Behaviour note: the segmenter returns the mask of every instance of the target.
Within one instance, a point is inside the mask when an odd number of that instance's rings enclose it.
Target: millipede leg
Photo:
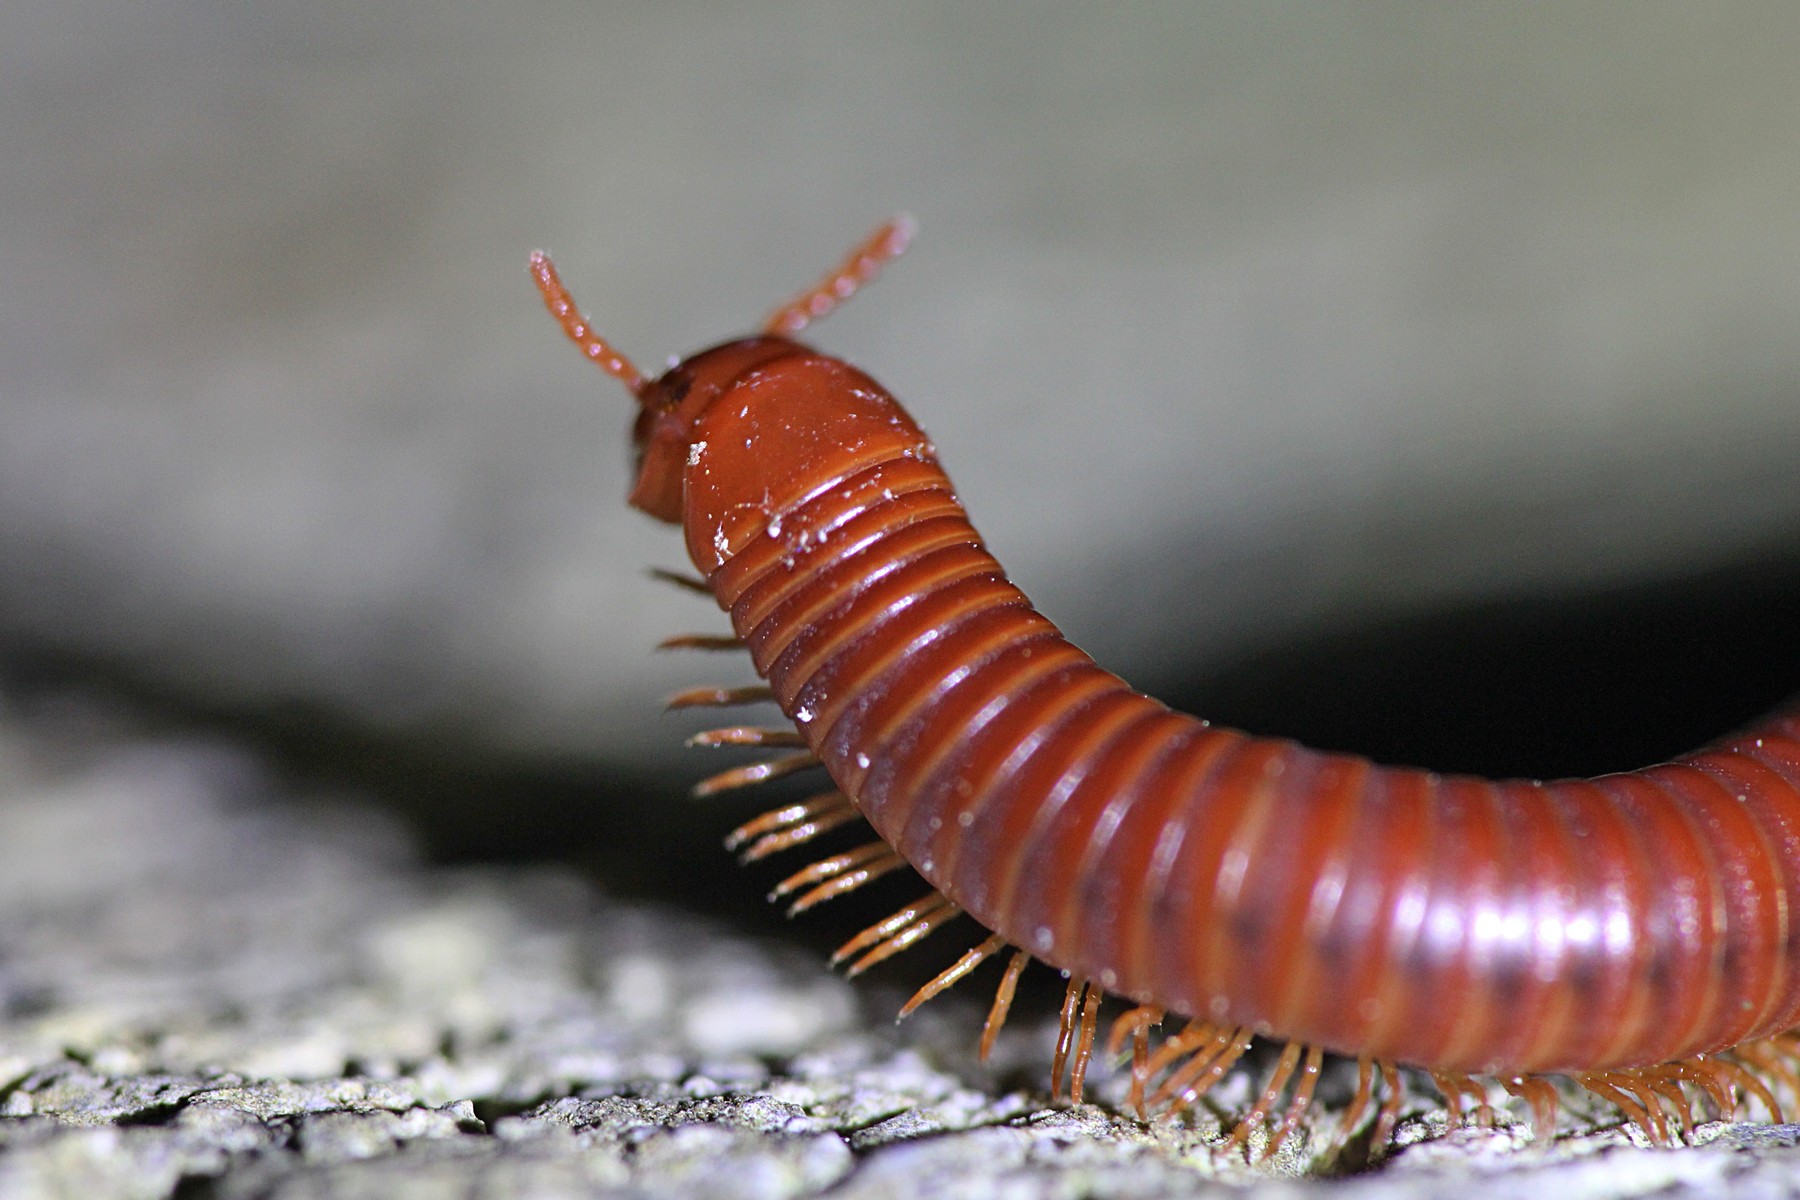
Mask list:
[[[1178,1061],[1190,1055],[1197,1049],[1209,1043],[1222,1040],[1229,1031],[1205,1021],[1194,1020],[1189,1022],[1175,1035],[1165,1038],[1148,1060],[1145,1071],[1151,1076],[1159,1075]]]
[[[753,862],[775,851],[760,848],[769,835],[789,833],[798,828],[816,828],[817,833],[824,833],[824,828],[817,828],[820,821],[837,819],[840,815],[857,816],[857,808],[843,792],[822,792],[795,804],[785,804],[744,822],[725,836],[725,849],[736,849],[754,838],[754,846],[743,854],[744,862]]]
[[[1379,1064],[1385,1095],[1378,1113],[1377,1121],[1371,1143],[1378,1147],[1385,1147],[1397,1124],[1404,1097],[1401,1078],[1397,1065],[1389,1061],[1380,1061]]]
[[[1173,1110],[1189,1107],[1203,1097],[1249,1048],[1252,1041],[1248,1028],[1233,1028],[1219,1028],[1215,1037],[1178,1068],[1161,1084],[1152,1098],[1152,1103],[1170,1102]]]
[[[1733,1079],[1737,1085],[1756,1097],[1765,1107],[1775,1123],[1782,1123],[1784,1119],[1782,1108],[1768,1088],[1752,1071],[1746,1069],[1741,1065],[1726,1059],[1714,1059],[1713,1062]]]
[[[1662,1105],[1662,1098],[1641,1075],[1634,1071],[1621,1071],[1614,1074],[1615,1086],[1633,1096],[1642,1107],[1650,1122],[1647,1134],[1655,1145],[1665,1145],[1670,1143],[1670,1134],[1666,1117]]]
[[[905,860],[882,841],[875,841],[816,862],[779,882],[771,892],[768,899],[776,901],[802,888],[808,888],[789,905],[788,916],[796,916],[825,901],[836,898],[890,872],[907,866]]]
[[[1153,1006],[1141,1005],[1133,1008],[1116,1018],[1109,1033],[1107,1049],[1108,1056],[1118,1056],[1127,1037],[1132,1042],[1132,1078],[1128,1102],[1141,1121],[1146,1120],[1145,1091],[1149,1076],[1149,1028],[1160,1023],[1163,1016],[1163,1009]]]
[[[705,580],[696,575],[662,568],[650,568],[648,574],[653,578],[676,586],[684,590],[712,597],[712,590]]]
[[[1072,976],[1068,981],[1062,1006],[1060,1012],[1058,1034],[1051,1067],[1053,1099],[1060,1099],[1062,1095],[1062,1083],[1064,1071],[1075,1035],[1079,1002],[1086,987],[1085,978]]]
[[[795,730],[747,726],[732,726],[698,732],[690,736],[685,743],[690,747],[749,746],[754,747],[800,747],[806,745],[805,739]]]
[[[1755,1070],[1765,1072],[1774,1077],[1777,1084],[1785,1089],[1790,1096],[1800,1097],[1800,1078],[1790,1066],[1786,1057],[1777,1050],[1772,1042],[1752,1042],[1735,1047],[1732,1052],[1732,1058],[1741,1060]]]
[[[856,818],[861,814],[840,790],[816,795],[800,802],[770,810],[734,829],[725,839],[725,848],[732,852],[750,843],[740,856],[741,862],[750,863],[802,843]]]
[[[923,1004],[940,994],[964,978],[991,955],[1006,947],[1007,943],[1001,935],[994,934],[963,954],[955,963],[918,990],[902,1007],[897,1015],[897,1019],[903,1019]]]
[[[774,701],[774,691],[765,685],[753,685],[738,687],[730,687],[718,685],[704,685],[689,688],[671,695],[665,702],[665,708],[672,711],[698,707],[731,707]]]
[[[659,650],[692,649],[711,651],[726,651],[742,649],[746,644],[734,635],[721,635],[698,633],[671,635],[657,642],[655,648]]]
[[[1146,1119],[1145,1104],[1145,1085],[1147,1077],[1146,1066],[1148,1058],[1148,1027],[1139,1027],[1132,1034],[1131,1084],[1127,1099],[1141,1122]]]
[[[1738,1104],[1729,1073],[1721,1068],[1715,1060],[1703,1057],[1684,1060],[1672,1065],[1681,1069],[1682,1077],[1701,1089],[1707,1096],[1721,1120],[1730,1120],[1735,1115]]]
[[[1358,1073],[1357,1087],[1340,1125],[1338,1137],[1341,1142],[1347,1140],[1358,1124],[1372,1097],[1374,1073],[1374,1062],[1366,1057],[1359,1057],[1357,1061]]]
[[[721,792],[770,780],[822,765],[810,751],[801,751],[793,754],[728,770],[706,778],[694,786],[691,793],[698,798],[705,798]]]
[[[1495,1115],[1485,1087],[1473,1077],[1463,1073],[1433,1071],[1432,1078],[1446,1098],[1450,1112],[1450,1121],[1453,1126],[1462,1123],[1463,1097],[1474,1102],[1470,1120],[1477,1125],[1491,1128],[1495,1121]]]
[[[1296,1068],[1304,1049],[1303,1044],[1290,1042],[1285,1045],[1263,1090],[1248,1113],[1238,1122],[1231,1135],[1231,1144],[1248,1149],[1249,1140],[1254,1131],[1264,1124]]]
[[[1461,1126],[1463,1118],[1461,1089],[1446,1075],[1433,1071],[1431,1075],[1434,1083],[1445,1100],[1449,1127],[1453,1129]]]
[[[1305,1060],[1300,1069],[1300,1081],[1296,1087],[1287,1109],[1265,1152],[1266,1157],[1273,1157],[1298,1126],[1310,1106],[1322,1070],[1323,1048],[1314,1045],[1307,1047]]]
[[[1800,1033],[1790,1030],[1767,1039],[1766,1044],[1772,1052],[1792,1062],[1800,1063]]]
[[[1086,985],[1086,994],[1075,1039],[1072,1065],[1070,1075],[1070,1099],[1077,1104],[1082,1103],[1085,1077],[1091,1058],[1096,1034],[1099,1008],[1104,996],[1104,991],[1096,982],[1089,980]]]
[[[1031,957],[1023,950],[1015,951],[996,990],[995,997],[984,1024],[979,1045],[978,1058],[984,1062],[989,1058],[995,1041],[1009,1014],[1016,990],[1019,977]]]
[[[1554,1138],[1558,1106],[1558,1097],[1554,1086],[1544,1079],[1532,1076],[1512,1076],[1501,1079],[1502,1085],[1509,1094],[1524,1099],[1532,1113],[1532,1125],[1534,1141],[1547,1146]]]
[[[801,821],[786,829],[762,836],[740,856],[742,863],[753,863],[773,854],[797,847],[823,834],[860,818],[860,814],[852,805],[846,804],[830,808],[807,820]]]
[[[865,929],[836,950],[828,960],[834,966],[855,955],[846,970],[847,977],[855,977],[874,965],[911,946],[945,923],[960,915],[962,911],[939,892],[933,892]]]
[[[1658,1071],[1646,1072],[1646,1084],[1666,1102],[1673,1107],[1678,1120],[1683,1138],[1691,1137],[1694,1126],[1692,1107],[1685,1092],[1681,1088],[1679,1079]]]
[[[1621,1087],[1617,1072],[1589,1072],[1576,1077],[1582,1086],[1617,1107],[1627,1120],[1638,1126],[1648,1140],[1660,1145],[1665,1138],[1658,1135],[1661,1129],[1660,1112],[1654,1120],[1647,1108]]]

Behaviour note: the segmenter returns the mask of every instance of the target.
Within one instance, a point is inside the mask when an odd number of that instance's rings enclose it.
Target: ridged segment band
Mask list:
[[[954,902],[1031,954],[1147,1003],[1337,1049],[1455,1071],[1581,1070],[1669,1061],[1789,1027],[1800,1017],[1800,880],[1800,717],[1789,713],[1670,765],[1588,781],[1490,781],[1393,768],[1210,727],[1135,692],[1062,639],[989,557],[936,464],[907,457],[869,463],[813,494],[723,564],[710,580],[782,706],[878,832]]]

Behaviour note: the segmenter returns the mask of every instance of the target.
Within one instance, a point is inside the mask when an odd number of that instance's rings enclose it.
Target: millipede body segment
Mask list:
[[[1570,1075],[1661,1141],[1693,1123],[1691,1099],[1728,1112],[1746,1092],[1779,1117],[1775,1090],[1800,1090],[1791,1031],[1800,1020],[1800,713],[1794,708],[1672,763],[1586,780],[1492,780],[1392,767],[1209,725],[1133,690],[1063,638],[1009,581],[971,525],[925,434],[893,397],[860,370],[792,339],[901,251],[909,226],[884,225],[835,273],[772,316],[763,332],[698,353],[651,381],[590,330],[541,254],[531,268],[564,331],[637,396],[635,507],[683,527],[689,555],[767,688],[697,688],[676,698],[681,706],[775,701],[793,729],[722,729],[699,740],[795,747],[782,757],[714,777],[710,790],[822,765],[835,789],[747,824],[733,838],[759,858],[861,817],[880,840],[810,865],[777,888],[803,908],[907,865],[932,891],[840,951],[860,971],[966,912],[989,935],[914,999],[929,998],[993,955],[1013,950],[984,1043],[1003,1019],[1020,966],[1037,959],[1071,977],[1056,1072],[1078,1097],[1103,992],[1135,1004],[1114,1026],[1114,1050],[1131,1042],[1136,1099],[1191,1104],[1260,1035],[1290,1043],[1239,1135],[1280,1115],[1277,1143],[1305,1114],[1322,1049],[1361,1060],[1352,1120],[1383,1089],[1382,1137],[1400,1101],[1394,1063],[1429,1070],[1453,1109],[1489,1110],[1482,1076],[1527,1101],[1541,1134],[1553,1128],[1557,1094],[1543,1076]],[[1147,1034],[1166,1011],[1188,1021],[1152,1050]]]

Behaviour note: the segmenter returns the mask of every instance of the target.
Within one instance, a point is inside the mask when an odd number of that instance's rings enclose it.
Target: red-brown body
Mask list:
[[[733,342],[687,359],[657,383],[636,497],[661,497],[651,512],[683,523],[690,554],[788,716],[874,829],[952,902],[1035,957],[1144,1003],[1346,1053],[1465,1073],[1571,1072],[1665,1062],[1783,1031],[1800,1018],[1800,717],[1790,712],[1684,759],[1624,775],[1543,783],[1431,775],[1212,727],[1133,691],[1062,638],[985,552],[922,433],[887,392],[854,368],[778,336]]]
[[[1210,726],[1132,690],[1073,646],[1010,584],[973,529],[921,430],[888,393],[860,371],[790,339],[868,281],[905,246],[909,223],[884,224],[830,275],[773,314],[760,334],[698,353],[651,381],[590,328],[541,253],[530,264],[547,306],[579,349],[637,396],[635,506],[683,527],[699,581],[729,614],[735,636],[688,635],[668,644],[745,646],[768,688],[697,687],[670,701],[677,706],[776,702],[799,731],[730,727],[698,735],[708,745],[805,746],[793,756],[726,771],[699,785],[705,794],[823,764],[838,789],[762,814],[729,839],[754,860],[864,817],[882,840],[820,859],[775,887],[802,910],[909,863],[935,891],[844,944],[851,974],[912,944],[964,911],[992,932],[903,1008],[908,1012],[1008,945],[1015,946],[983,1035],[983,1054],[1004,1020],[1020,970],[1034,957],[1069,975],[1053,1075],[1078,1100],[1104,992],[1140,1002],[1114,1024],[1112,1044],[1132,1041],[1132,1101],[1190,1105],[1232,1067],[1257,1032],[1289,1042],[1232,1140],[1245,1142],[1290,1097],[1266,1145],[1271,1154],[1300,1126],[1327,1048],[1361,1060],[1343,1130],[1354,1129],[1381,1078],[1374,1142],[1382,1145],[1401,1111],[1400,1063],[1428,1068],[1455,1116],[1467,1100],[1491,1117],[1482,1075],[1528,1103],[1540,1138],[1554,1134],[1558,1093],[1541,1075],[1567,1072],[1659,1142],[1694,1124],[1694,1093],[1724,1116],[1747,1094],[1779,1121],[1777,1091],[1800,1092],[1800,706],[1674,762],[1590,780],[1496,781],[1393,767]],[[1167,1009],[1191,1020],[1150,1052],[1148,1031]]]

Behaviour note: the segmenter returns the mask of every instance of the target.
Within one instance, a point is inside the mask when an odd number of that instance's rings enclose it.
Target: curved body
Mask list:
[[[1398,768],[1210,726],[1132,690],[1073,646],[1011,585],[975,533],[920,428],[873,379],[791,339],[878,274],[908,241],[905,218],[881,226],[837,268],[770,316],[763,333],[701,352],[652,381],[591,328],[540,251],[529,264],[549,310],[578,349],[637,397],[635,507],[683,527],[699,581],[730,614],[735,636],[685,635],[665,645],[747,648],[767,687],[698,687],[670,699],[671,707],[776,701],[798,731],[731,726],[695,736],[702,745],[806,746],[794,754],[719,773],[695,788],[702,795],[822,764],[838,789],[762,813],[727,839],[750,862],[864,817],[881,839],[816,861],[774,887],[798,912],[910,864],[935,891],[861,932],[834,954],[855,975],[965,911],[992,932],[910,999],[902,1016],[1012,945],[983,1033],[983,1056],[1006,1017],[1020,970],[1035,957],[1069,976],[1051,1079],[1079,1101],[1102,998],[1110,990],[1140,1002],[1114,1021],[1109,1046],[1132,1042],[1132,1104],[1191,1105],[1233,1067],[1256,1033],[1286,1040],[1265,1087],[1230,1137],[1244,1146],[1289,1097],[1265,1147],[1273,1155],[1309,1108],[1325,1048],[1358,1057],[1357,1084],[1339,1134],[1348,1137],[1381,1084],[1372,1144],[1384,1145],[1403,1103],[1397,1063],[1428,1068],[1455,1121],[1471,1099],[1478,1119],[1493,1118],[1482,1076],[1527,1102],[1539,1138],[1554,1136],[1558,1095],[1544,1074],[1567,1073],[1660,1143],[1694,1126],[1694,1093],[1724,1117],[1746,1096],[1782,1121],[1776,1089],[1800,1096],[1800,706],[1672,763],[1589,780],[1495,781]],[[1148,1032],[1170,1009],[1190,1019],[1151,1052]]]
[[[633,502],[683,525],[691,557],[809,747],[884,840],[951,901],[1031,956],[1147,1004],[1353,1055],[1467,1073],[1577,1072],[1668,1062],[1790,1029],[1800,1018],[1800,712],[1790,711],[1676,762],[1590,780],[1494,781],[1395,768],[1211,726],[1132,690],[1064,639],[986,553],[923,434],[892,397],[860,371],[780,336],[732,342],[688,359],[651,386],[640,425],[644,463]]]

